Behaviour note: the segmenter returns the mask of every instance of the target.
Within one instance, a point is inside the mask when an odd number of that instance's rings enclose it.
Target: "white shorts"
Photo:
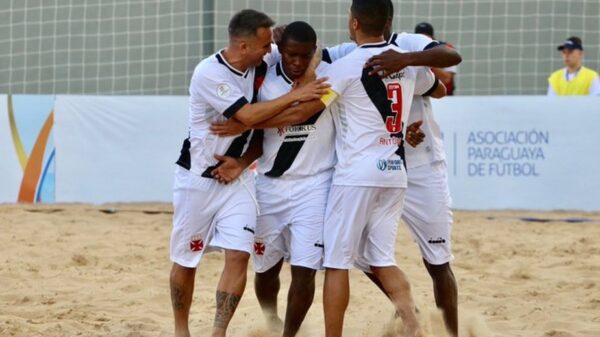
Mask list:
[[[408,226],[415,240],[419,245],[422,256],[429,264],[440,265],[452,261],[454,257],[451,252],[451,235],[453,219],[451,208],[451,199],[448,186],[447,169],[445,161],[440,161],[430,164],[422,165],[408,170],[408,187],[404,204],[403,219]]]
[[[293,266],[299,266],[317,270],[322,268],[323,242],[323,227],[326,204],[331,182],[331,171],[316,176],[299,179],[270,178],[262,175],[258,176],[256,185],[257,197],[260,209],[260,214],[257,221],[253,258],[255,272],[261,273],[271,269],[284,257]]]
[[[236,250],[251,253],[256,221],[256,204],[254,200],[254,181],[250,174],[245,174],[234,183],[227,185],[219,184],[216,180],[206,178],[196,175],[181,167],[177,167],[175,172],[174,195],[173,203],[174,207],[173,226],[170,244],[170,255],[172,261],[184,267],[193,268],[197,267],[203,255],[207,250],[218,249]]]
[[[389,188],[333,185],[330,192],[325,219],[324,236],[325,251],[324,258],[324,264],[325,268],[350,269],[354,266],[366,272],[370,272],[370,266],[379,267],[396,266],[395,249],[397,227],[400,220],[405,189],[401,188]]]

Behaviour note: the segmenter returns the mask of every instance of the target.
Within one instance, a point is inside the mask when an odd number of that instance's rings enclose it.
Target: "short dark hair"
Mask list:
[[[233,16],[229,22],[228,31],[230,37],[252,37],[256,36],[257,30],[260,28],[271,28],[275,23],[269,16],[264,13],[250,9],[244,9]]]
[[[389,4],[390,0],[353,0],[351,8],[352,14],[360,23],[365,34],[372,36],[382,35],[385,27],[389,18]]]
[[[305,22],[301,21],[296,21],[287,25],[282,34],[281,43],[284,44],[288,42],[289,40],[293,40],[302,43],[311,43],[316,45],[317,36],[315,31],[311,25]]]
[[[389,0],[389,4],[388,15],[389,18],[393,18],[394,14],[394,8],[393,1],[391,0]]]

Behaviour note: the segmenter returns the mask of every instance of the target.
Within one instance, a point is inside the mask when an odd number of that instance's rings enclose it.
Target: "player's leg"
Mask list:
[[[446,327],[453,336],[458,336],[458,331],[457,284],[449,262],[441,265],[435,265],[431,264],[424,259],[423,261],[433,281],[434,294],[437,307],[442,310]]]
[[[292,280],[289,290],[283,337],[291,337],[297,334],[313,302],[315,291],[315,281],[316,271],[322,268],[323,252],[323,234],[324,220],[328,196],[331,185],[331,173],[325,173],[302,181],[302,183],[292,186],[292,214],[293,222],[289,228],[290,238],[290,254],[289,263],[291,264]]]
[[[174,207],[173,226],[170,243],[170,256],[173,263],[170,274],[170,288],[175,326],[175,337],[186,337],[190,335],[188,324],[190,310],[193,294],[196,269],[205,251],[206,245],[211,239],[211,235],[214,225],[213,219],[216,211],[218,200],[215,199],[215,187],[213,181],[193,175],[188,171],[178,167],[175,174],[174,195],[173,203]],[[207,200],[214,201],[207,204]]]
[[[349,301],[349,279],[348,270],[353,267],[357,254],[361,236],[367,223],[370,209],[374,202],[374,194],[375,188],[367,187],[341,186],[332,185],[328,201],[324,229],[324,265],[326,269],[323,298],[326,337],[342,337],[344,317]]]
[[[175,323],[175,337],[190,337],[188,322],[194,287],[195,273],[196,269],[183,267],[174,262],[170,274],[170,288],[172,305]]]
[[[284,328],[283,337],[291,337],[296,336],[305,317],[312,304],[315,293],[315,280],[316,270],[300,266],[291,266],[292,280],[288,293],[286,313],[284,324]]]
[[[416,317],[416,311],[407,276],[396,266],[395,257],[395,248],[397,227],[401,214],[404,195],[404,189],[389,188],[380,190],[379,203],[372,211],[364,242],[364,254],[357,260],[360,267],[368,264],[375,277],[380,281],[388,296],[394,304],[398,314],[404,322],[406,336],[421,336],[422,332]]]
[[[211,245],[225,250],[225,264],[216,291],[216,311],[213,328],[212,337],[218,337],[226,336],[227,327],[237,308],[245,289],[247,277],[247,268],[254,241],[254,236],[256,224],[256,206],[250,193],[254,193],[254,185],[244,186],[239,182],[227,186],[227,191],[223,197],[227,199],[221,206],[216,215],[216,230]]]
[[[430,165],[422,165],[409,170],[409,187],[407,191],[404,209],[403,218],[419,247],[426,267],[432,279],[436,304],[443,312],[445,323],[449,332],[456,336],[458,331],[457,286],[456,281],[450,266],[450,262],[453,258],[451,251],[451,239],[452,221],[451,200],[447,180],[447,170],[444,162],[437,162]]]
[[[283,326],[283,321],[278,317],[277,303],[278,295],[280,288],[280,279],[279,275],[283,264],[283,257],[276,264],[276,265],[264,272],[255,272],[254,285],[255,292],[270,331],[280,332]]]
[[[216,312],[215,316],[212,337],[222,337],[226,336],[226,331],[230,321],[240,301],[246,286],[246,274],[248,262],[250,256],[249,252],[226,249],[225,254],[225,264],[216,292]]]

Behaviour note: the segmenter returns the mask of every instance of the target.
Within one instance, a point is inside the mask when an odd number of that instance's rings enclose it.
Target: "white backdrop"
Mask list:
[[[182,142],[187,135],[187,97],[131,96],[58,96],[55,104],[56,184],[56,202],[86,202],[93,203],[170,201],[172,193],[173,172]]]
[[[558,97],[494,96],[490,97],[452,97],[434,102],[434,112],[444,132],[448,163],[450,185],[455,209],[518,209],[551,210],[563,209],[576,210],[600,210],[600,147],[600,99],[587,97]]]
[[[551,210],[562,209],[600,211],[600,152],[597,147],[600,142],[600,101],[594,98],[496,97],[452,97],[434,102],[434,111],[444,133],[447,153],[450,184],[455,209],[518,209]],[[171,202],[174,164],[178,157],[181,144],[187,133],[187,97],[127,96],[56,96],[54,138],[56,150],[56,180],[55,201],[60,202]],[[0,202],[15,202],[22,174],[18,165],[10,133],[6,108],[6,96],[0,96]]]

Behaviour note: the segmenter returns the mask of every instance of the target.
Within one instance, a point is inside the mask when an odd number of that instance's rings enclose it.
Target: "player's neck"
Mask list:
[[[567,66],[567,72],[571,74],[577,73],[581,68],[583,64],[579,63],[577,65],[571,66]]]
[[[221,54],[225,60],[230,66],[243,73],[247,70],[249,66],[246,63],[240,53],[236,52],[232,46],[229,46],[223,50]]]
[[[368,36],[363,34],[359,31],[356,32],[355,41],[358,46],[360,46],[365,44],[378,43],[384,42],[386,41],[383,36],[383,34],[378,36]]]

